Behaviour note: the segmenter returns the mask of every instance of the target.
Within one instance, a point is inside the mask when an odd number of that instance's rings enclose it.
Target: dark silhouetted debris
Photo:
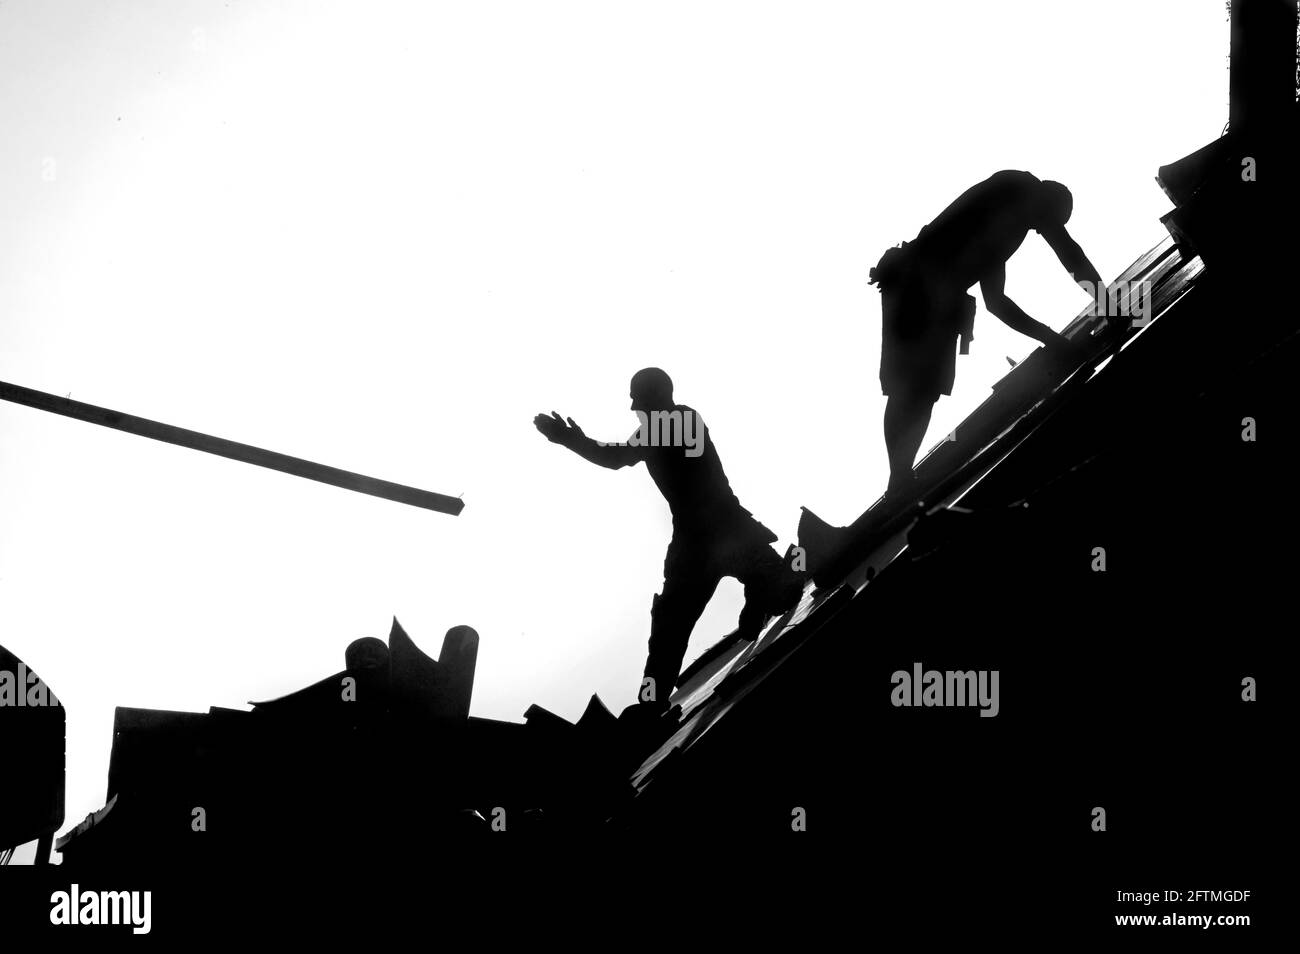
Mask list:
[[[55,693],[33,669],[13,653],[0,646],[0,753],[5,765],[4,777],[0,784],[0,852],[8,852],[31,841],[37,841],[36,864],[48,864],[54,834],[64,822],[65,804],[65,757],[66,711]]]

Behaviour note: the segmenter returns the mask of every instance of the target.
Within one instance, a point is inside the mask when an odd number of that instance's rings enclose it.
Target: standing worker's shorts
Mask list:
[[[968,327],[974,312],[975,300],[961,289],[954,289],[914,273],[893,285],[882,285],[882,350],[880,372],[882,392],[886,395],[905,393],[938,396],[951,394],[955,376],[955,361],[958,341],[963,327]]]

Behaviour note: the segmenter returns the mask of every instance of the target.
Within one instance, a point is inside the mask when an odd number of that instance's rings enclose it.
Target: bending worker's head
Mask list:
[[[1045,180],[1041,184],[1038,200],[1037,216],[1041,226],[1064,226],[1072,215],[1073,203],[1072,195],[1067,187],[1056,181]]]
[[[638,411],[668,410],[674,406],[672,381],[664,371],[658,368],[647,368],[639,371],[632,377],[630,386],[631,410]]]

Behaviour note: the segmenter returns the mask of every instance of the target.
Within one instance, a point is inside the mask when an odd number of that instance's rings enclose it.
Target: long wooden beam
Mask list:
[[[337,487],[455,516],[463,510],[464,502],[457,498],[354,473],[256,447],[166,424],[0,381],[0,399],[68,417],[332,485]]]

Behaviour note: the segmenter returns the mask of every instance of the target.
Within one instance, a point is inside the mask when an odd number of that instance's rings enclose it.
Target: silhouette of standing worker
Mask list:
[[[777,536],[742,507],[731,488],[708,431],[696,410],[673,401],[673,385],[668,375],[656,367],[636,372],[630,386],[631,407],[642,423],[625,443],[607,444],[589,438],[571,418],[566,421],[557,413],[537,415],[533,422],[542,435],[593,463],[615,469],[643,462],[672,511],[673,535],[665,558],[663,591],[653,599],[649,651],[639,700],[653,710],[666,710],[694,626],[724,576],[734,577],[744,584],[745,604],[740,614],[737,635],[750,641],[756,638],[769,618],[791,607],[802,590],[802,580],[770,546]]]
[[[955,372],[955,352],[959,338],[964,355],[972,338],[975,299],[965,292],[978,281],[987,309],[1009,327],[1039,341],[1053,353],[1067,359],[1076,353],[1071,342],[1025,313],[1004,291],[1005,263],[1020,246],[1032,228],[1044,238],[1076,282],[1087,281],[1100,288],[1100,275],[1065,228],[1072,212],[1073,198],[1064,184],[1040,180],[1026,171],[1000,171],[963,193],[909,243],[886,252],[870,276],[881,289],[883,319],[880,379],[883,393],[888,397],[884,419],[884,434],[891,472],[888,493],[906,492],[914,476],[912,467],[939,396],[951,394]]]

